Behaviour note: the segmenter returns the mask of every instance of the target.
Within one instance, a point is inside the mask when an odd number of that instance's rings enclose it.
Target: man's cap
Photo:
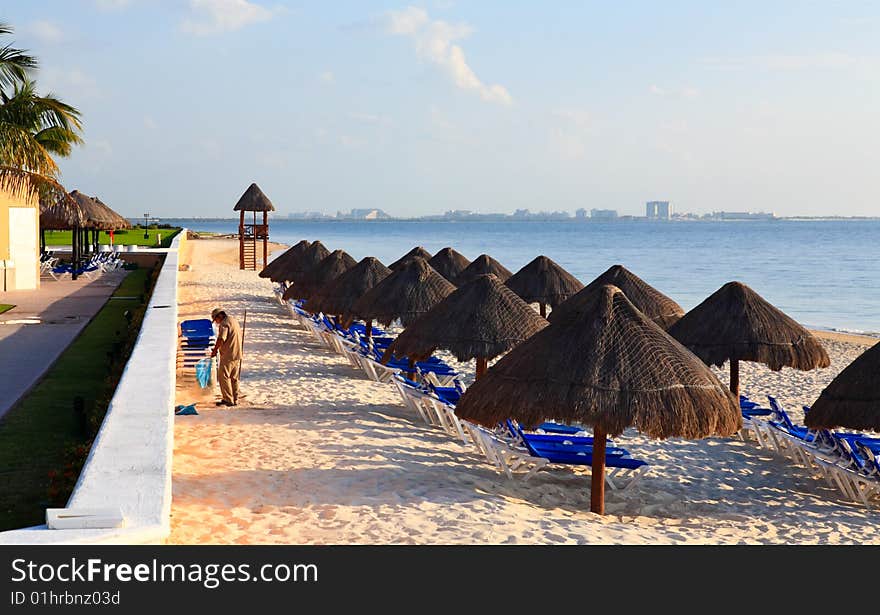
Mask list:
[[[211,316],[212,320],[216,318],[221,314],[225,313],[223,309],[221,308],[214,308],[211,313]]]

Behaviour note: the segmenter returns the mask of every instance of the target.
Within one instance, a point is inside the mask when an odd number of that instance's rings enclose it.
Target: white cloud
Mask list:
[[[190,0],[190,6],[193,17],[182,22],[181,27],[184,31],[199,35],[207,35],[238,30],[250,24],[266,21],[272,18],[274,12],[262,6],[245,0]]]
[[[574,160],[584,158],[588,152],[587,144],[594,130],[595,123],[592,114],[583,109],[557,109],[551,112],[554,121],[549,134],[551,148],[559,157],[565,160]]]
[[[128,6],[131,4],[132,0],[95,0],[96,7],[102,10],[119,10]]]
[[[330,85],[334,85],[336,80],[335,81],[335,76],[333,72],[329,71],[324,71],[326,72],[321,73],[319,77],[320,81],[325,84]]]
[[[513,100],[506,88],[497,84],[484,84],[476,75],[467,62],[463,49],[453,42],[470,36],[473,30],[468,24],[453,24],[440,20],[432,20],[424,9],[411,6],[399,11],[388,12],[387,30],[394,35],[407,36],[413,39],[419,56],[441,68],[458,88],[476,91],[484,101],[506,105],[512,104]]]
[[[44,44],[56,44],[62,42],[65,37],[64,31],[57,25],[51,22],[43,20],[38,20],[27,25],[24,30],[40,42]]]
[[[664,96],[665,94],[665,90],[654,84],[652,84],[649,89],[650,93],[659,96]]]

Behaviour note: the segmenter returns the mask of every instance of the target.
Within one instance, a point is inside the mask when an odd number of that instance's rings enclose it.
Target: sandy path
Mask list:
[[[297,327],[272,297],[270,282],[229,266],[230,241],[193,241],[192,272],[181,272],[181,317],[202,317],[220,302],[236,315],[249,310],[243,388],[247,398],[241,408],[220,410],[200,402],[198,416],[176,417],[171,543],[477,544],[482,543],[879,543],[874,526],[878,513],[839,500],[821,481],[775,455],[738,440],[653,441],[629,432],[616,441],[652,463],[652,470],[634,490],[623,493],[608,491],[606,517],[589,513],[588,473],[562,468],[540,471],[529,483],[507,481],[473,451],[439,431],[417,422],[404,408],[392,386],[368,382],[341,357],[329,353]],[[742,370],[745,390],[756,397],[770,389],[789,405],[812,402],[820,388],[865,347],[843,341],[830,341],[833,367],[804,375],[786,370],[776,373],[760,368]],[[215,398],[184,386],[179,389],[179,403]]]

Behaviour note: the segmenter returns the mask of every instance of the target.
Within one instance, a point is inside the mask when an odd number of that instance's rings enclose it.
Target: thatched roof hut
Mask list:
[[[805,371],[830,365],[829,357],[819,341],[806,329],[764,299],[747,285],[730,281],[685,315],[669,329],[669,333],[709,365],[721,366],[730,359],[765,363],[773,372],[787,366]]]
[[[386,267],[377,259],[373,257],[366,257],[355,265],[318,290],[310,299],[307,307],[313,312],[322,312],[326,314],[341,315],[350,313],[356,301],[369,290],[392,273],[390,269]]]
[[[393,272],[399,269],[404,265],[410,262],[414,258],[420,258],[426,261],[430,260],[432,257],[430,253],[422,246],[416,246],[400,258],[388,266]]]
[[[444,277],[451,282],[470,264],[469,260],[451,247],[445,247],[436,253],[427,263]]]
[[[721,366],[727,361],[731,361],[731,390],[738,394],[739,390],[738,361],[762,362],[774,371],[789,367],[805,371],[830,365],[830,359],[820,342],[802,326],[772,305],[743,283],[730,281],[686,314],[669,329],[669,333],[709,365]]]
[[[449,350],[459,361],[478,360],[478,377],[482,375],[487,361],[510,350],[548,325],[534,310],[492,274],[478,277],[450,294],[405,329],[389,347],[387,356],[403,356],[419,361],[428,357],[438,348]]]
[[[87,219],[85,211],[79,206],[79,201],[72,199],[68,193],[60,193],[53,201],[40,200],[40,217],[39,222],[41,230],[68,230],[76,228],[82,228],[86,225]]]
[[[256,183],[252,183],[246,190],[240,198],[234,207],[234,211],[245,211],[264,212],[275,211],[273,204],[257,185]]]
[[[741,426],[741,414],[736,398],[727,390],[710,369],[635,307],[620,289],[606,285],[590,295],[590,300],[581,305],[576,314],[537,333],[504,356],[465,392],[457,404],[456,415],[491,427],[508,418],[514,418],[526,427],[535,427],[549,417],[594,426],[592,510],[603,513],[605,445],[605,435],[618,435],[631,425],[653,438],[685,437],[690,438],[734,434]]]
[[[129,229],[133,226],[130,221],[108,206],[96,196],[92,197],[95,204],[106,211],[108,215],[114,219],[117,226],[112,230],[125,229]]]
[[[457,286],[463,286],[477,277],[481,275],[490,274],[495,275],[503,284],[511,277],[512,273],[500,263],[490,256],[486,254],[482,254],[469,264],[452,282]]]
[[[454,291],[455,287],[432,268],[422,258],[415,258],[391,274],[365,293],[353,306],[347,316],[368,320],[375,320],[387,326],[397,319],[406,327],[432,308],[441,300]]]
[[[331,253],[321,242],[316,240],[300,253],[290,259],[272,279],[278,278],[278,281],[290,282],[294,284],[307,283],[308,277],[319,263]]]
[[[548,257],[542,255],[537,257],[514,274],[504,284],[529,304],[536,303],[540,304],[541,315],[546,317],[546,305],[554,308],[584,288],[583,284],[563,268]]]
[[[282,298],[287,300],[293,297],[308,300],[315,292],[338,276],[356,265],[356,261],[343,250],[335,250],[321,261],[300,283],[292,286],[285,291]]]
[[[833,428],[840,427],[850,429],[880,431],[880,373],[880,343],[873,346],[857,358],[841,372],[822,392],[805,417],[805,424],[812,428]]]
[[[100,204],[93,198],[76,190],[70,192],[70,197],[76,202],[85,217],[85,223],[82,227],[94,230],[115,230],[120,227],[120,216],[102,204]]]
[[[589,295],[595,290],[605,285],[612,285],[622,290],[634,305],[662,328],[667,329],[683,315],[684,311],[679,304],[643,280],[621,265],[613,265],[571,298],[554,308],[549,317],[551,323],[565,316],[568,311],[580,309],[581,304],[590,301]]]
[[[263,278],[270,278],[276,273],[281,271],[286,264],[288,260],[294,258],[306,250],[312,244],[307,240],[303,239],[270,262],[263,269],[258,275]]]

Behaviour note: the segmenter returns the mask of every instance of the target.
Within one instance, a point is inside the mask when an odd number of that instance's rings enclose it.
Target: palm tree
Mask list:
[[[82,128],[79,111],[52,95],[40,96],[27,73],[37,67],[36,60],[23,51],[7,45],[0,48],[0,184],[13,190],[23,189],[46,196],[59,195],[63,190],[58,181],[59,170],[51,155],[68,156],[74,144],[82,143],[81,132]],[[0,35],[10,34],[13,29],[6,24],[0,22]]]
[[[37,65],[36,59],[22,50],[16,49],[9,45],[0,47],[0,87],[4,88],[21,82],[26,79],[28,71],[36,69]],[[4,22],[0,22],[0,36],[12,34],[13,28]]]

